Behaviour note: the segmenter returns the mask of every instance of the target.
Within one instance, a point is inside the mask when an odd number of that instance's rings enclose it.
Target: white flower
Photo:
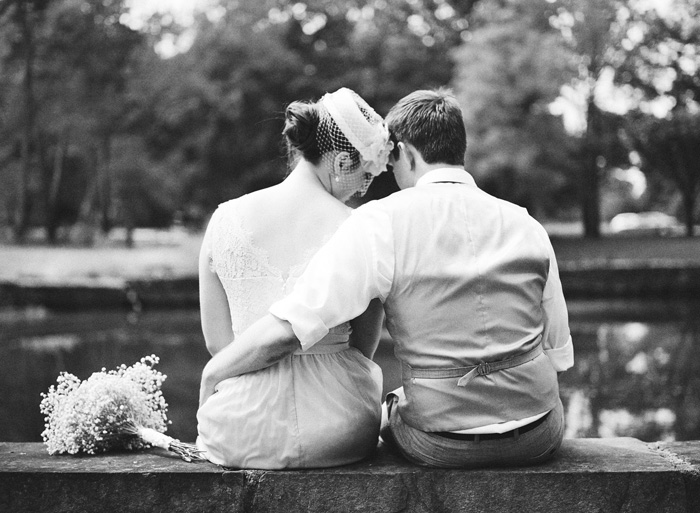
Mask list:
[[[358,150],[365,162],[373,163],[373,165],[368,172],[373,176],[377,176],[386,170],[390,153],[395,145],[389,138],[389,132],[387,128],[382,122],[374,126],[376,130],[374,142]]]

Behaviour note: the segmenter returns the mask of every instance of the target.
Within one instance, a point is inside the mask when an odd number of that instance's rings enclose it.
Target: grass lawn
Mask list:
[[[0,244],[0,281],[10,281],[18,279],[51,282],[68,282],[90,280],[130,279],[154,277],[155,278],[193,276],[197,274],[198,256],[203,235],[184,232],[154,232],[152,237],[144,237],[137,239],[133,248],[128,248],[121,242],[103,242],[94,247],[53,247],[45,245],[16,245]]]
[[[104,242],[93,248],[69,247],[52,247],[44,245],[18,245],[0,244],[0,281],[10,281],[18,279],[57,283],[90,280],[116,280],[154,277],[158,278],[167,277],[195,276],[197,272],[197,261],[202,235],[184,232],[154,232],[136,240],[135,247],[130,249],[117,242]],[[552,241],[560,265],[580,261],[605,261],[626,259],[639,261],[650,260],[662,260],[671,263],[691,263],[700,264],[700,238],[639,236],[614,237],[609,235],[596,240],[567,236],[553,236]]]

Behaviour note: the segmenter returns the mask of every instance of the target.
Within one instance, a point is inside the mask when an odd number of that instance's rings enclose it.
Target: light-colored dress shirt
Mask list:
[[[387,316],[387,327],[395,343],[395,354],[402,363],[419,361],[423,367],[459,367],[484,361],[496,361],[521,353],[530,342],[541,335],[543,350],[555,371],[564,371],[573,365],[573,348],[568,325],[568,316],[553,250],[545,229],[520,207],[493,197],[480,190],[466,171],[454,168],[445,168],[427,172],[414,187],[359,207],[311,261],[290,296],[273,304],[269,311],[279,318],[289,321],[304,350],[313,347],[333,326],[360,315],[375,296],[383,300]],[[490,413],[477,425],[432,424],[429,430],[499,432],[493,425],[516,427],[543,415],[549,409],[540,409],[514,418],[505,413]],[[530,269],[537,269],[542,265],[541,279]],[[485,378],[492,381],[501,379],[492,374]]]

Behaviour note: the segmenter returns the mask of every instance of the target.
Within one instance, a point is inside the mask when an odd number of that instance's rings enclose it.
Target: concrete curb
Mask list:
[[[61,311],[81,309],[100,309],[121,308],[137,311],[150,308],[199,307],[198,280],[196,276],[134,280],[89,278],[64,282],[48,282],[35,279],[0,282],[0,308],[24,308],[32,306],[42,306],[52,310]],[[700,297],[700,265],[688,262],[614,260],[610,261],[567,262],[560,264],[560,274],[565,296],[571,299],[600,298],[687,298]]]
[[[535,512],[583,512],[688,513],[700,511],[700,441],[647,444],[632,438],[565,440],[558,456],[554,461],[538,467],[476,470],[442,470],[417,467],[390,453],[382,445],[370,460],[339,468],[289,471],[231,471],[206,463],[188,464],[160,450],[81,457],[47,455],[42,444],[0,443],[0,512],[107,512],[111,511],[186,512],[397,512]]]
[[[0,282],[0,308],[23,308],[39,306],[58,311],[71,311],[89,309],[106,309],[121,308],[138,312],[145,308],[168,308],[199,307],[198,277],[181,277],[174,278],[132,280],[112,279],[108,280],[98,279],[73,280],[66,282],[48,282],[36,280],[20,280],[13,282]]]
[[[698,297],[700,293],[700,267],[697,263],[656,260],[643,261],[625,260],[616,260],[612,261],[594,261],[568,262],[560,265],[560,275],[564,292],[567,298],[576,298],[607,297],[613,298],[642,297],[656,298],[661,297]]]

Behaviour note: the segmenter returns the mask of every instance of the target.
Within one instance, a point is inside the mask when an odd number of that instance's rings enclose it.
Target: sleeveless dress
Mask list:
[[[306,352],[298,351],[270,367],[222,381],[214,393],[198,411],[198,445],[212,462],[229,467],[255,469],[310,468],[343,465],[363,459],[373,453],[378,441],[382,380],[381,369],[358,350],[347,345],[351,329],[347,322],[332,329],[326,337]],[[246,196],[221,204],[210,220],[210,269],[218,275],[227,295],[235,340],[245,329],[267,313],[270,305],[290,292],[317,248],[310,248],[303,261],[282,269],[271,265],[268,251],[255,245],[251,233],[245,229]]]

